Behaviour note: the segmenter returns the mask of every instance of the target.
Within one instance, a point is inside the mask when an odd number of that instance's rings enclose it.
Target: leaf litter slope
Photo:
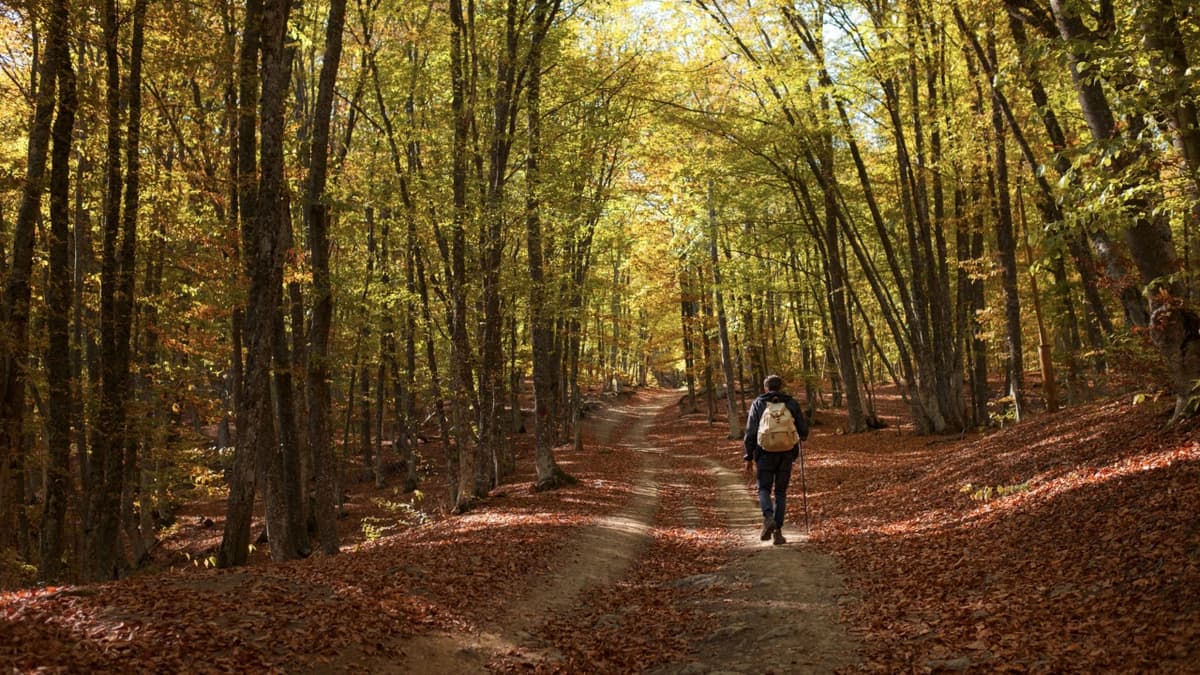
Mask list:
[[[1161,430],[1170,413],[1163,405],[1130,406],[1124,400],[1093,403],[1034,418],[1030,422],[982,437],[920,438],[891,431],[833,438],[824,430],[814,441],[810,487],[816,512],[814,538],[843,561],[850,586],[863,601],[847,608],[846,618],[865,634],[866,670],[934,672],[965,670],[992,672],[1196,672],[1200,657],[1200,488],[1200,429],[1195,421],[1168,431]]]
[[[562,450],[559,457],[567,470],[583,479],[579,486],[546,494],[528,492],[531,475],[495,493],[483,507],[467,515],[415,527],[341,556],[234,570],[191,570],[88,587],[28,591],[0,596],[0,670],[100,670],[342,672],[427,670],[641,671],[666,662],[687,662],[697,640],[717,633],[723,618],[698,604],[720,586],[688,583],[734,558],[740,542],[725,529],[720,480],[709,455],[727,457],[731,444],[706,438],[707,428],[693,421],[683,435],[669,394],[641,393],[592,420],[586,453]]]
[[[737,453],[720,428],[665,407],[646,438],[655,455],[592,434],[582,455],[563,449],[559,457],[582,485],[550,494],[528,493],[524,475],[473,513],[409,529],[347,555],[231,571],[189,571],[81,588],[47,589],[0,595],[0,670],[349,671],[404,659],[405,636],[439,631],[447,637],[439,650],[476,670],[705,672],[739,665],[720,656],[751,654],[762,625],[786,626],[754,592],[779,565],[750,569],[775,554],[815,547],[790,544],[779,550],[744,539],[754,510],[750,487],[741,487]],[[843,661],[807,666],[817,651],[780,650],[777,670],[984,671],[1190,671],[1200,659],[1200,530],[1194,508],[1200,496],[1200,435],[1195,424],[1161,433],[1164,408],[1106,403],[1077,407],[991,436],[950,439],[920,438],[890,430],[857,436],[834,435],[834,423],[817,427],[807,458],[814,546],[835,553],[855,597],[828,594],[842,603],[842,616],[862,636],[864,661],[852,666],[852,642],[833,651]],[[563,591],[573,602],[536,608],[503,630],[515,604],[552,591],[573,558],[583,555],[579,534],[614,514],[626,513],[644,482],[643,461],[657,465],[657,512],[636,561],[610,582]],[[960,488],[971,486],[1024,486],[1009,495],[979,502]],[[643,410],[593,429],[618,432],[649,416]],[[780,604],[784,616],[801,617],[807,603],[800,594]],[[796,592],[837,579],[834,565],[827,565]],[[792,500],[788,521],[802,520],[800,500]],[[666,400],[641,393],[630,406]],[[478,639],[490,631],[502,638],[490,644]]]
[[[232,570],[179,570],[172,573],[80,588],[30,590],[0,595],[0,670],[135,670],[188,671],[356,669],[346,657],[399,656],[398,638],[433,629],[467,631],[501,611],[528,590],[528,579],[551,571],[555,553],[570,534],[629,501],[636,464],[632,451],[618,446],[600,449],[593,445],[587,454],[562,453],[563,468],[580,478],[580,485],[552,493],[530,493],[531,475],[518,475],[514,485],[471,514],[414,527],[339,556]]]

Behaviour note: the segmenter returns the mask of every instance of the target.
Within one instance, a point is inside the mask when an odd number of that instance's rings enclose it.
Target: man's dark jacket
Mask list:
[[[798,402],[785,393],[779,392],[766,392],[755,399],[750,408],[744,438],[744,461],[757,460],[765,451],[757,443],[758,428],[761,418],[769,403],[778,402],[783,402],[793,417],[798,436],[801,441],[806,440],[808,435],[808,427],[806,418]],[[799,454],[799,442],[790,452],[794,460]]]

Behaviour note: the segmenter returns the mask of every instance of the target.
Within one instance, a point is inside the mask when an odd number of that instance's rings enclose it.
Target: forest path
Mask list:
[[[711,458],[704,458],[718,479],[718,501],[726,525],[737,534],[738,549],[732,561],[714,572],[681,579],[676,584],[701,588],[705,591],[692,601],[701,610],[717,619],[718,629],[693,644],[695,653],[688,661],[655,668],[651,672],[663,675],[678,675],[698,673],[828,673],[856,663],[859,644],[839,621],[838,599],[847,597],[835,560],[809,544],[801,526],[785,523],[786,544],[776,546],[759,539],[762,518],[755,497],[750,497],[750,475],[736,473]],[[799,498],[799,476],[795,474],[789,497]]]
[[[492,624],[476,634],[468,635],[439,632],[405,639],[401,647],[404,656],[398,661],[380,665],[378,672],[425,674],[485,672],[487,662],[497,654],[519,655],[522,660],[534,662],[557,657],[553,650],[536,644],[532,631],[549,616],[568,613],[587,589],[614,584],[628,572],[650,540],[659,506],[658,483],[664,460],[664,451],[647,446],[647,434],[659,413],[677,398],[672,394],[663,392],[643,401],[609,407],[596,412],[589,422],[598,441],[605,446],[624,446],[635,452],[641,461],[629,503],[614,513],[581,530],[558,554],[554,571],[531,582],[530,591],[513,604]]]
[[[688,607],[707,616],[711,631],[688,625],[677,626],[692,652],[686,660],[650,668],[650,672],[666,674],[791,672],[826,673],[855,662],[858,644],[838,622],[838,598],[845,594],[833,559],[810,546],[798,527],[788,525],[789,544],[773,546],[758,539],[761,517],[745,476],[734,472],[691,443],[674,452],[655,446],[654,437],[663,440],[673,431],[665,428],[677,415],[675,392],[661,392],[640,403],[610,407],[592,418],[596,435],[604,445],[627,446],[642,459],[629,503],[615,513],[581,530],[557,555],[554,571],[531,582],[529,591],[490,625],[475,633],[434,633],[406,639],[401,647],[404,657],[375,670],[382,672],[431,673],[486,672],[488,661],[503,654],[508,660],[551,667],[563,657],[537,630],[551,621],[588,628],[589,617],[581,600],[636,578],[643,561],[639,560],[654,537],[662,492],[678,495],[679,517],[689,531],[702,524],[696,505],[704,496],[695,491],[717,489],[716,504],[724,534],[735,543],[731,561],[714,571],[671,581],[670,586],[695,589]],[[671,470],[685,464],[700,467],[704,485],[697,484],[696,472]],[[798,498],[799,480],[792,491]]]

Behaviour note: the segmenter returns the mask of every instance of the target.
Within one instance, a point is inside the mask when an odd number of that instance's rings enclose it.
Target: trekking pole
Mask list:
[[[801,447],[799,454],[800,466],[800,473],[802,488],[802,498],[805,522],[806,534],[811,534],[809,519],[809,513],[807,503],[807,495],[804,465],[804,452]]]

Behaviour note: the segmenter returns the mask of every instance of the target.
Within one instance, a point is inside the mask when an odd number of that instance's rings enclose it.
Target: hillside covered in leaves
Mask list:
[[[266,562],[241,570],[207,570],[194,567],[97,586],[46,588],[0,595],[0,667],[18,670],[310,670],[340,673],[404,663],[414,635],[445,634],[447,653],[478,649],[472,668],[516,672],[643,672],[668,663],[686,663],[723,628],[719,615],[696,611],[696,601],[734,592],[719,585],[701,588],[687,582],[772,551],[742,544],[714,499],[719,473],[740,471],[740,450],[697,415],[683,416],[672,404],[647,415],[647,434],[639,440],[589,425],[587,452],[564,451],[564,462],[582,481],[554,494],[529,492],[526,477],[503,487],[472,514],[408,526],[339,556],[282,564]],[[1132,406],[1126,399],[1095,403],[983,436],[929,438],[891,429],[856,436],[838,433],[842,418],[822,415],[805,453],[811,540],[789,544],[832,554],[846,582],[839,617],[862,641],[846,672],[987,670],[1013,672],[1186,671],[1196,662],[1200,633],[1200,533],[1191,506],[1200,495],[1200,432],[1194,425],[1158,432],[1170,411],[1162,402]],[[516,620],[505,608],[546,588],[563,589],[558,577],[612,543],[590,550],[582,533],[609,514],[625,512],[646,486],[638,482],[639,455],[652,448],[663,452],[655,490],[662,504],[646,521],[650,534],[623,572],[608,582],[579,590],[544,614],[523,618],[521,638],[509,646],[481,642],[480,637]],[[803,506],[798,498],[788,512],[790,533],[802,534]],[[754,514],[752,494],[741,489],[736,510]],[[671,398],[640,393],[633,401],[660,406]],[[607,418],[609,424],[637,427],[627,411]]]

